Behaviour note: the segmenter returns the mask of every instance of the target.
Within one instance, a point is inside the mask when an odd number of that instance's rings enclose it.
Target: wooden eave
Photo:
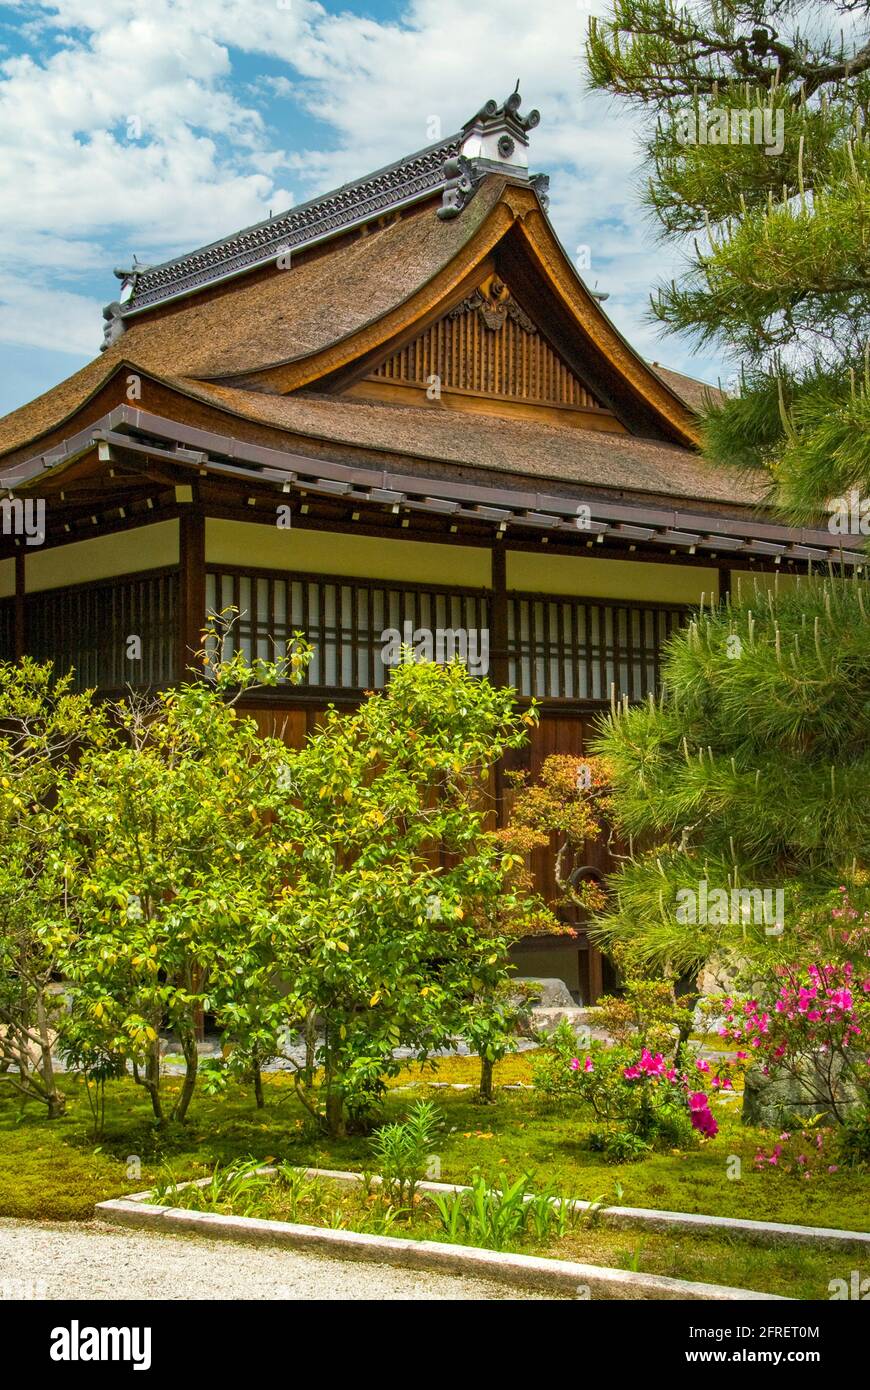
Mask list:
[[[68,439],[66,449],[47,459],[40,455],[0,473],[0,486],[61,504],[48,507],[48,545],[62,543],[185,513],[192,503],[204,514],[273,523],[277,504],[290,502],[302,525],[442,541],[454,537],[457,543],[539,546],[543,540],[555,550],[578,555],[592,547],[596,554],[739,567],[785,559],[787,564],[832,561],[862,567],[867,556],[838,549],[828,532],[791,528],[753,515],[748,507],[738,516],[696,506],[678,506],[581,491],[592,512],[589,528],[577,530],[577,489],[545,491],[517,478],[480,482],[458,474],[414,473],[372,466],[372,462],[345,463],[256,443],[121,404]],[[27,553],[28,547],[9,538],[0,554]]]

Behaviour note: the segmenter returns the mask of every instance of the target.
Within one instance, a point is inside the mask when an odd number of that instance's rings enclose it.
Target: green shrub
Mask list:
[[[607,1162],[615,1164],[639,1161],[653,1151],[653,1144],[636,1134],[622,1128],[617,1124],[610,1124],[591,1132],[589,1146],[593,1151],[602,1153]]]
[[[849,1115],[845,1123],[839,1130],[837,1138],[836,1157],[840,1163],[852,1167],[863,1167],[870,1164],[870,1109],[862,1107]]]
[[[385,1189],[394,1201],[413,1203],[418,1183],[425,1177],[428,1160],[434,1143],[442,1125],[440,1114],[432,1102],[418,1100],[411,1109],[405,1121],[384,1125],[377,1129],[370,1142],[372,1153],[379,1166]]]
[[[502,1188],[491,1185],[483,1175],[476,1173],[469,1190],[449,1195],[433,1194],[431,1199],[438,1213],[443,1231],[452,1242],[461,1242],[499,1251],[509,1248],[528,1235],[545,1244],[553,1235],[564,1236],[574,1217],[573,1209],[550,1190],[531,1192],[532,1175],[526,1172],[513,1182]]]

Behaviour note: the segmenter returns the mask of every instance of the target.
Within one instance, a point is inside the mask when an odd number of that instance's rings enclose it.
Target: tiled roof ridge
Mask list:
[[[461,131],[323,195],[196,250],[153,266],[135,262],[129,270],[117,269],[114,274],[123,282],[120,298],[104,308],[106,348],[124,332],[125,321],[150,308],[241,273],[423,199],[441,190],[444,198],[438,214],[448,219],[459,214],[486,173],[497,169],[528,179],[544,200],[547,183],[545,176],[529,178],[526,157],[529,130],[538,125],[539,112],[519,115],[521,100],[518,89],[501,105],[491,99],[463,127]]]
[[[135,289],[122,308],[129,314],[213,280],[216,269],[221,276],[236,273],[329,233],[368,219],[420,195],[437,190],[445,181],[443,166],[448,157],[459,155],[459,135],[426,149],[362,178],[200,249],[152,267],[134,269]]]

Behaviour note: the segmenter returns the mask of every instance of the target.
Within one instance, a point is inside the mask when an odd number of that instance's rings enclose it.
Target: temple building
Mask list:
[[[187,670],[208,611],[234,605],[242,615],[230,639],[251,656],[274,657],[294,630],[305,630],[316,649],[304,687],[265,692],[247,703],[261,730],[300,742],[328,704],[349,705],[386,681],[385,631],[467,634],[490,677],[542,702],[542,718],[526,756],[533,771],[550,752],[582,753],[591,724],[614,695],[637,701],[658,688],[661,645],[694,605],[724,597],[740,576],[796,576],[817,563],[861,564],[830,531],[789,529],[765,505],[762,487],[706,462],[698,453],[698,411],[709,387],[646,360],[621,336],[559,242],[547,214],[547,178],[529,171],[529,139],[539,117],[514,92],[502,105],[490,100],[459,133],[327,195],[169,262],[119,271],[120,297],[106,309],[104,351],[69,379],[0,421],[0,657],[32,653],[104,692],[167,685]],[[577,938],[535,939],[517,948],[521,974],[562,976],[584,1002],[601,991],[604,964],[581,930]]]

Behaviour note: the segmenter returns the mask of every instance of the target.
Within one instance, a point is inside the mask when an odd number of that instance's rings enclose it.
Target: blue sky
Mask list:
[[[101,307],[118,294],[113,266],[164,259],[264,218],[430,143],[433,118],[448,136],[490,97],[504,98],[519,76],[526,106],[539,106],[543,120],[532,136],[532,165],[551,175],[551,217],[570,255],[587,246],[592,266],[584,278],[610,294],[606,310],[645,355],[713,381],[728,373],[722,362],[677,339],[662,340],[644,316],[650,290],[677,267],[676,251],[658,244],[637,202],[640,167],[636,130],[627,111],[585,88],[582,55],[585,22],[604,0],[476,0],[326,0],[148,0],[21,0],[0,8],[0,415],[65,378],[97,353],[102,335]]]

